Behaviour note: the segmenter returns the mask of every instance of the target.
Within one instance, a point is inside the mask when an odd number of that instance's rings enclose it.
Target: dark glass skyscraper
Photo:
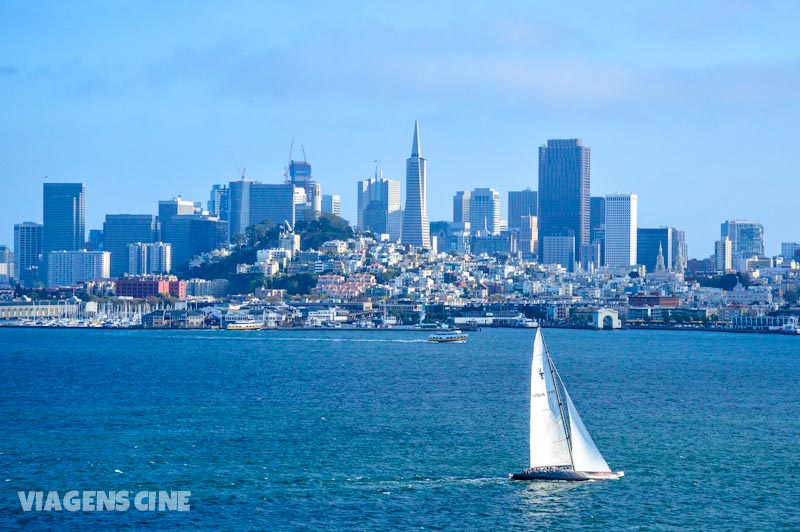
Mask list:
[[[32,222],[24,222],[23,224],[14,224],[14,264],[15,278],[19,280],[24,287],[31,287],[37,282],[39,259],[42,252],[43,225]]]
[[[130,214],[106,215],[103,228],[104,242],[104,250],[111,252],[110,261],[110,277],[119,277],[128,272],[129,259],[128,252],[128,245],[136,243],[152,243],[160,240],[160,226],[156,216],[151,214],[136,215]]]
[[[43,189],[43,226],[42,251],[46,257],[48,252],[60,250],[75,251],[83,248],[85,240],[85,186],[81,183],[45,183]]]
[[[550,256],[546,248],[547,244],[546,236],[555,236],[574,235],[577,251],[590,242],[590,169],[591,163],[590,148],[582,145],[581,139],[550,139],[545,146],[539,147],[539,204],[538,215],[540,242],[543,247],[542,257]]]
[[[590,232],[604,227],[605,221],[605,197],[590,197]]]
[[[520,191],[508,191],[508,225],[509,229],[520,229],[523,227],[522,220],[522,216],[538,216],[538,192],[528,189]]]
[[[647,272],[655,271],[659,249],[660,246],[663,257],[665,268],[669,270],[677,270],[679,266],[678,259],[685,261],[687,253],[684,231],[679,230],[672,227],[662,227],[660,228],[638,228],[637,233],[637,263],[645,266]]]

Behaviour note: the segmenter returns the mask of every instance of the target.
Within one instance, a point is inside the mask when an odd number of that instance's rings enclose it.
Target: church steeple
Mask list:
[[[662,272],[666,270],[665,266],[663,252],[662,245],[659,241],[659,249],[656,263],[655,272]]]
[[[418,121],[415,120],[415,127],[412,146],[411,157],[420,157],[421,153],[419,139],[419,134]]]

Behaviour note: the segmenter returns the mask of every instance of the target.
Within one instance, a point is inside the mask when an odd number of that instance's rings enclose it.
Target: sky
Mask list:
[[[428,159],[428,201],[430,221],[452,219],[452,195],[458,190],[490,186],[501,192],[504,216],[508,190],[537,189],[538,147],[551,138],[581,138],[592,150],[591,195],[631,192],[639,195],[639,227],[673,226],[686,231],[690,258],[711,256],[723,220],[740,218],[763,222],[767,254],[778,254],[782,241],[800,241],[800,185],[795,164],[800,120],[800,31],[800,2],[746,1],[559,2],[545,1],[396,2],[321,2],[298,0],[291,2],[124,2],[0,2],[0,241],[13,245],[13,223],[42,220],[42,182],[85,182],[87,190],[87,229],[101,228],[105,213],[157,213],[157,201],[177,196],[206,203],[211,185],[236,179],[244,167],[248,179],[281,183],[293,140],[295,160],[302,158],[301,145],[325,194],[341,194],[343,217],[356,220],[356,181],[372,176],[376,160],[381,160],[385,176],[405,182],[405,160],[410,153],[414,121],[419,119],[422,155]]]

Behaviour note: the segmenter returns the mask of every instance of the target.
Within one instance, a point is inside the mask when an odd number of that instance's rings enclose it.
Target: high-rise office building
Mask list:
[[[523,215],[520,219],[521,223],[520,232],[520,236],[518,242],[518,250],[527,255],[535,255],[538,251],[538,220],[536,216],[531,216]]]
[[[541,254],[541,262],[544,264],[556,264],[560,265],[569,271],[574,271],[576,259],[575,252],[575,236],[571,234],[555,235],[546,235],[540,237]]]
[[[370,231],[377,234],[388,233],[391,241],[395,242],[399,241],[401,236],[402,216],[400,197],[400,182],[383,177],[382,168],[376,168],[375,177],[358,182],[358,209],[359,227],[364,231]]]
[[[249,209],[250,219],[249,225],[259,224],[267,222],[274,227],[286,222],[294,226],[296,219],[295,191],[297,187],[291,184],[265,184],[256,182],[251,185],[250,196],[250,205]]]
[[[198,255],[226,247],[228,240],[228,222],[223,221],[216,217],[198,214],[174,216],[166,231],[162,231],[162,242],[171,244],[171,265],[173,270],[183,269],[191,259]]]
[[[72,251],[83,249],[85,241],[85,186],[81,183],[43,183],[43,228],[42,251],[46,255],[51,251],[63,250]]]
[[[14,269],[14,262],[15,262],[13,249],[6,245],[0,245],[0,283],[7,284],[11,279],[15,278]]]
[[[638,213],[638,198],[636,194],[612,194],[605,197],[605,266],[613,268],[637,265],[637,235]]]
[[[208,211],[210,215],[219,217],[222,221],[229,221],[229,190],[228,185],[214,184],[210,192],[210,197],[208,203]]]
[[[469,202],[469,219],[473,232],[477,233],[479,232],[483,235],[498,235],[500,232],[500,195],[498,191],[490,188],[477,188],[472,191]]]
[[[125,273],[133,273],[128,270],[129,263],[128,250],[129,245],[137,242],[150,243],[159,241],[161,237],[159,222],[156,215],[148,214],[117,214],[115,215],[106,215],[103,228],[104,250],[111,253],[110,273],[112,277],[120,277]]]
[[[540,239],[544,258],[555,256],[547,252],[545,236],[574,235],[576,248],[580,250],[590,240],[590,184],[591,162],[590,148],[582,145],[581,139],[550,139],[539,150],[538,218]],[[561,246],[562,242],[553,240],[553,244]]]
[[[603,227],[605,223],[605,198],[601,196],[596,196],[594,197],[590,197],[590,239],[592,239],[593,231]]]
[[[715,242],[715,252],[714,256],[715,270],[719,272],[727,272],[732,270],[733,264],[732,258],[733,250],[732,242],[728,237],[724,237],[720,240]]]
[[[171,244],[162,242],[148,243],[137,242],[128,245],[128,252],[129,262],[127,272],[133,275],[162,274],[171,273]]]
[[[800,249],[800,243],[796,242],[782,242],[781,245],[781,256],[786,259],[794,259],[799,258],[797,254]]]
[[[311,165],[306,161],[297,161],[291,160],[289,164],[288,173],[288,182],[295,186],[303,189],[306,195],[306,204],[298,209],[305,219],[309,221],[320,217],[322,210],[321,204],[322,200],[321,187],[313,178]]]
[[[764,232],[763,225],[757,222],[746,220],[727,220],[721,224],[721,238],[730,238],[733,248],[733,253],[734,257],[740,256],[753,255],[764,256],[764,242],[763,244]]]
[[[241,180],[229,182],[229,228],[231,236],[236,235],[244,234],[246,229],[250,224],[250,214],[249,210],[250,204],[250,187],[253,182],[242,179]]]
[[[14,225],[14,268],[15,276],[25,288],[34,286],[38,278],[38,271],[40,259],[42,253],[43,225],[32,222],[25,222],[23,223]]]
[[[457,191],[453,199],[453,221],[456,223],[469,223],[470,219],[470,214],[469,207],[471,196],[471,191]]]
[[[662,227],[660,228],[638,228],[637,233],[637,263],[645,266],[648,272],[655,271],[659,249],[661,247],[665,268],[670,271],[678,269],[678,259],[686,260],[687,252],[684,231],[671,227]]]
[[[240,180],[229,183],[230,205],[230,229],[231,235],[244,234],[248,226],[267,222],[273,227],[286,222],[294,226],[296,219],[297,198],[301,198],[305,207],[305,190],[290,183],[278,184],[265,184],[255,181]]]
[[[76,251],[53,251],[48,253],[47,266],[47,287],[72,286],[84,281],[98,279],[106,279],[110,277],[110,253],[106,251],[95,251],[80,250]]]
[[[523,229],[522,220],[522,216],[538,216],[538,192],[530,189],[526,189],[521,191],[508,191],[508,229]]]
[[[89,231],[88,244],[88,250],[93,251],[102,251],[104,247],[103,237],[103,233],[102,229],[92,229]]]
[[[336,194],[332,194],[328,195],[322,195],[322,213],[333,214],[337,216],[341,216],[341,196]]]
[[[431,245],[430,238],[426,196],[427,183],[426,160],[421,155],[418,123],[416,120],[412,146],[411,155],[406,162],[406,203],[402,227],[402,243],[429,249]]]
[[[196,207],[194,202],[182,199],[180,195],[169,200],[165,200],[159,201],[159,213],[158,211],[159,222],[163,225],[169,222],[173,216],[192,215],[197,212]]]

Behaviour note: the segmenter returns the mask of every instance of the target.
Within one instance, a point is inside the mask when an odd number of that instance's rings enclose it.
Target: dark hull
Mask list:
[[[583,481],[594,480],[617,479],[625,474],[621,472],[593,472],[571,471],[537,471],[533,472],[523,472],[510,475],[511,480],[531,481],[533,480],[554,481]]]

